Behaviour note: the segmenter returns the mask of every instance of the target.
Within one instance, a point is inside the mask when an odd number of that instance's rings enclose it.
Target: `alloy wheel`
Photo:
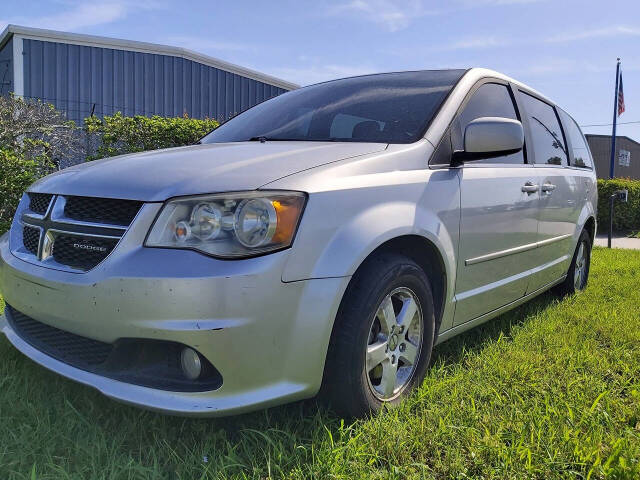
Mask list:
[[[574,271],[574,284],[575,290],[580,290],[584,288],[586,282],[587,268],[587,263],[585,243],[581,241],[576,257]]]
[[[384,298],[378,308],[371,324],[366,351],[365,372],[372,392],[380,401],[389,401],[399,396],[408,384],[414,375],[419,358],[423,332],[423,316],[421,307],[418,299],[414,292],[404,286],[395,289]]]

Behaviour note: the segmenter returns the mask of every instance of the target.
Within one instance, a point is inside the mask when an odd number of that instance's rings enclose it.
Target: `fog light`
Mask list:
[[[191,380],[195,380],[199,378],[201,374],[202,370],[202,366],[199,354],[194,350],[187,347],[182,350],[181,355],[181,364],[183,372],[186,377]]]

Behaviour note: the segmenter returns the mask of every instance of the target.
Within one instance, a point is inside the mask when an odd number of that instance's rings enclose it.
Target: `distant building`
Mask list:
[[[12,92],[18,96],[43,100],[54,105],[71,119],[79,123],[93,112],[96,116],[109,115],[119,111],[126,115],[158,115],[171,117],[185,115],[195,118],[214,118],[222,121],[262,101],[299,87],[292,83],[182,48],[125,40],[53,31],[10,25],[0,33],[0,96]]]
[[[633,140],[625,136],[616,136],[615,173],[615,177],[624,177],[636,179],[640,179],[640,143]],[[609,178],[611,147],[611,135],[598,135],[586,134],[585,136],[589,145],[594,161],[598,178]]]

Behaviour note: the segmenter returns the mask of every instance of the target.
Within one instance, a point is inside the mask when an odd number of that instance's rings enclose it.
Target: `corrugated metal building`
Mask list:
[[[170,117],[186,115],[195,118],[213,118],[222,121],[262,101],[299,87],[292,83],[182,48],[132,41],[38,29],[9,25],[0,35],[0,95],[12,92],[25,98],[41,99],[54,105],[71,119],[79,123],[93,112],[99,116],[112,114],[119,111],[126,115],[158,115]]]
[[[627,178],[640,179],[640,143],[637,142],[625,136],[616,136],[615,173],[615,177],[619,178],[623,177]],[[585,134],[585,136],[589,145],[594,161],[598,178],[609,178],[611,147],[611,135],[606,135]],[[620,162],[620,151],[629,152],[629,161],[627,166],[626,162]]]

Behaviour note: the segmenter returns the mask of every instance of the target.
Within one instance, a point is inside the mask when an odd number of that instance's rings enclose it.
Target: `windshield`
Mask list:
[[[362,76],[327,82],[291,91],[269,100],[249,109],[223,124],[203,139],[202,143],[239,142],[254,140],[338,141],[392,143],[412,143],[420,138],[448,93],[463,74],[464,70],[404,72]]]

